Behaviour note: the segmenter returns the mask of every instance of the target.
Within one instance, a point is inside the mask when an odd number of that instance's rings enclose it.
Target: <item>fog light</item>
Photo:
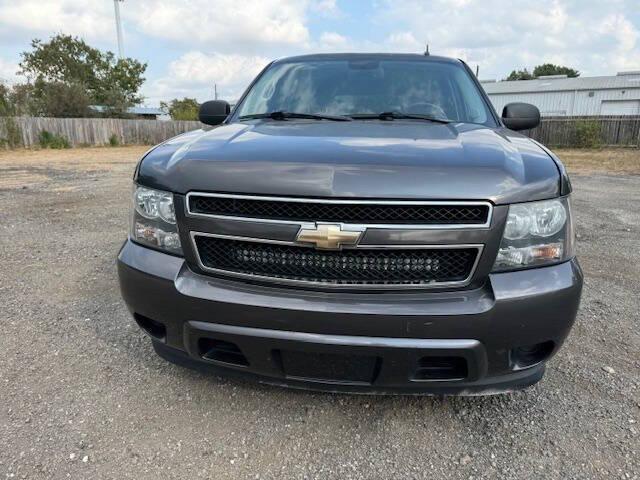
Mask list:
[[[555,345],[553,341],[546,341],[540,343],[517,347],[512,350],[510,355],[512,367],[515,370],[526,368],[533,366],[548,359],[554,349]]]

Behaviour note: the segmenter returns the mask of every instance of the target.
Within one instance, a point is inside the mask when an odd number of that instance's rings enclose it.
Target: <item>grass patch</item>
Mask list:
[[[565,149],[557,148],[553,150],[560,158],[570,173],[583,174],[599,173],[608,174],[640,174],[640,149],[636,148],[617,148],[595,149]]]

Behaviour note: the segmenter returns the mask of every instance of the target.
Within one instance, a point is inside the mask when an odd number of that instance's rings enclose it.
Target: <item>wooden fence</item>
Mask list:
[[[150,145],[158,143],[178,134],[203,127],[202,123],[195,121],[166,121],[131,119],[93,118],[65,118],[15,117],[14,137],[18,137],[17,146],[31,147],[39,145],[39,137],[42,131],[47,131],[64,137],[72,146],[107,145],[114,135],[118,144],[126,145],[135,144]],[[541,124],[534,129],[524,133],[546,145],[553,147],[571,147],[582,146],[585,134],[597,137],[596,144],[604,146],[640,147],[640,116],[610,117],[543,117]],[[1,141],[7,137],[7,124],[0,116],[0,145],[8,143]]]
[[[93,146],[108,145],[112,136],[120,145],[153,145],[179,134],[205,126],[197,121],[166,121],[135,119],[97,118],[57,118],[35,117],[16,117],[12,119],[15,123],[17,136],[21,138],[20,145],[26,147],[31,147],[39,145],[39,136],[43,130],[64,137],[71,146]],[[0,139],[7,139],[7,123],[0,117]]]
[[[604,146],[640,147],[640,116],[602,116],[598,117],[544,117],[538,127],[524,133],[546,145],[553,147],[581,147],[593,140],[593,144]]]

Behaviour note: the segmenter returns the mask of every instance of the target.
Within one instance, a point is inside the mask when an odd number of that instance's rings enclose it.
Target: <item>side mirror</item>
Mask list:
[[[502,113],[502,121],[506,127],[512,130],[524,130],[531,129],[539,125],[540,121],[540,113],[538,108],[531,104],[515,102],[517,103],[510,103],[505,106]]]
[[[226,101],[220,100],[206,101],[199,107],[199,119],[202,123],[210,125],[217,125],[223,122],[231,111],[231,107]]]

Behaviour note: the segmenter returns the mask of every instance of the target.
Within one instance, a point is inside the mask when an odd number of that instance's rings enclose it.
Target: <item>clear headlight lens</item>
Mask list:
[[[173,200],[173,195],[170,193],[139,186],[135,188],[134,197],[134,203],[136,212],[145,218],[150,219],[160,219],[168,223],[175,224],[176,222]]]
[[[182,255],[182,250],[177,227],[173,197],[171,193],[135,185],[133,196],[134,207],[131,234],[133,240],[142,244],[164,250],[171,253]]]
[[[567,197],[557,199],[521,204],[514,204],[509,207],[509,212],[499,251],[492,271],[500,271],[552,264],[567,260],[574,255],[574,234],[571,219],[570,205]]]

